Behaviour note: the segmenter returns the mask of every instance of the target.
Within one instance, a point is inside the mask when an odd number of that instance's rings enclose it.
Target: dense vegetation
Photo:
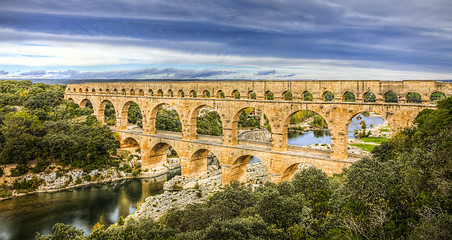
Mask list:
[[[94,116],[88,116],[85,121],[72,121],[78,117],[91,114],[93,110],[88,107],[81,109],[77,104],[63,99],[65,85],[56,85],[34,84],[29,81],[0,81],[0,88],[0,144],[0,164],[15,163],[20,164],[12,171],[13,175],[20,175],[28,172],[27,162],[34,160],[41,160],[41,167],[37,168],[44,170],[49,161],[61,164],[84,168],[98,168],[108,163],[110,159],[110,154],[114,153],[119,144],[108,127],[101,125]]]
[[[270,183],[253,191],[250,187],[233,182],[221,192],[216,193],[205,202],[170,211],[162,220],[156,223],[145,221],[140,222],[132,221],[125,225],[121,222],[118,226],[108,230],[98,225],[90,236],[84,238],[80,231],[61,224],[53,226],[55,234],[49,237],[40,236],[39,239],[63,239],[68,236],[90,239],[452,239],[452,178],[452,104],[452,97],[438,103],[438,110],[427,109],[421,112],[415,120],[416,126],[400,132],[388,141],[374,148],[372,157],[365,158],[355,163],[341,174],[329,178],[321,171],[311,167],[296,175],[291,182],[282,182],[277,185]]]

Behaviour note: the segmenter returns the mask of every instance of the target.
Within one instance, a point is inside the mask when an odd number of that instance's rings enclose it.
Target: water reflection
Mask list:
[[[366,116],[362,114],[359,114],[353,118],[351,123],[349,124],[348,133],[348,138],[351,139],[355,139],[354,132],[355,129],[361,129],[360,121],[364,121],[368,130],[369,127],[370,128],[374,128],[380,125],[384,124],[385,120],[381,117],[376,115]]]
[[[162,192],[163,183],[157,183],[152,180],[130,180],[126,181],[76,189],[68,191],[53,193],[30,195],[0,202],[0,239],[4,240],[15,239],[33,239],[37,232],[44,234],[50,234],[52,226],[56,223],[60,222],[84,229],[85,234],[89,233],[94,225],[99,222],[105,225],[111,224],[117,221],[120,216],[124,217],[136,211],[138,205],[142,203],[148,197]]]
[[[294,145],[297,146],[306,146],[310,144],[330,144],[331,142],[331,132],[327,129],[323,130],[313,130],[300,133],[295,132],[293,133],[289,132],[288,137],[288,144]]]
[[[313,130],[300,133],[298,132],[294,132],[288,131],[288,144],[299,146],[306,146],[310,144],[331,144],[331,132],[327,129],[323,130]],[[354,133],[354,129],[361,129],[360,121],[365,121],[367,128],[375,127],[384,123],[386,121],[379,116],[372,115],[370,116],[366,116],[359,114],[354,117],[349,125],[349,130],[348,135],[349,139],[355,139]]]

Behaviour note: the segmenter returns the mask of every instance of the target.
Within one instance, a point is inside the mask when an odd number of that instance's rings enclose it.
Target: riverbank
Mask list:
[[[167,213],[170,209],[180,209],[192,204],[203,202],[216,192],[222,190],[222,180],[221,169],[215,166],[209,166],[208,171],[196,177],[190,178],[179,176],[175,177],[164,184],[164,192],[158,195],[148,197],[138,208],[133,214],[128,216],[125,220],[126,225],[128,221],[135,220],[150,220],[157,221]],[[259,161],[259,162],[248,164],[247,169],[247,184],[251,185],[253,189],[263,185],[270,180],[267,170],[264,164]],[[300,164],[298,168],[297,172],[308,166],[307,164]]]
[[[113,168],[101,170],[95,170],[88,172],[79,169],[71,170],[65,173],[51,172],[53,173],[41,173],[35,174],[29,173],[23,176],[17,177],[15,179],[16,181],[25,183],[30,182],[38,182],[41,184],[31,191],[23,190],[11,189],[11,196],[1,197],[0,201],[23,196],[40,193],[51,193],[100,184],[104,184],[119,181],[133,179],[153,179],[154,182],[164,182],[167,180],[167,176],[170,171],[174,171],[174,169],[165,167],[156,168],[151,171],[139,171],[139,173],[133,172],[128,172],[111,167]],[[14,182],[7,186],[12,188]]]

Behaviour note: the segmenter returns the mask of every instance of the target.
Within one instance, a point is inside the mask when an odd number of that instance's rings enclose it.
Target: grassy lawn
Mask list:
[[[389,132],[393,131],[389,128],[382,128],[378,130],[381,132]]]
[[[359,139],[364,142],[370,142],[380,144],[385,141],[388,141],[388,139],[379,137],[366,137]]]
[[[363,144],[351,144],[349,145],[354,146],[362,149],[369,152],[377,145]]]

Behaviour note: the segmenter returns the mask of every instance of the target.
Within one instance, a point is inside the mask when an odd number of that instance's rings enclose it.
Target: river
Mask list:
[[[331,144],[331,135],[330,131],[326,129],[327,130],[314,130],[308,131],[301,133],[289,133],[288,140],[288,144],[299,146],[306,146],[310,144]],[[361,129],[360,121],[365,121],[367,128],[371,128],[371,126],[375,127],[384,123],[384,119],[378,116],[371,116],[367,117],[361,114],[354,117],[349,125],[348,134],[348,139],[355,139],[354,133],[354,129]]]
[[[60,222],[83,229],[86,234],[90,233],[93,226],[98,222],[107,226],[117,221],[120,216],[124,217],[136,211],[137,207],[148,197],[162,192],[163,182],[157,183],[151,179],[134,179],[105,184],[96,185],[53,193],[43,193],[30,195],[7,200],[0,202],[0,240],[19,240],[34,239],[36,233],[47,234],[51,233],[51,227],[56,223]]]

